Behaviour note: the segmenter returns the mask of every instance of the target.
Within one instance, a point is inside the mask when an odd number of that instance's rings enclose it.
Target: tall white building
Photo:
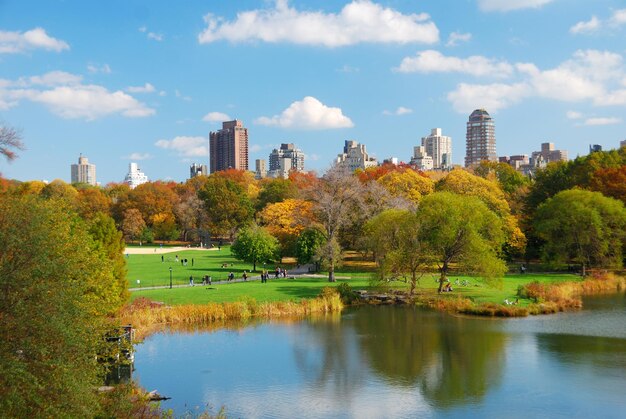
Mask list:
[[[263,159],[256,159],[255,162],[255,176],[257,179],[261,179],[266,177],[267,175],[267,168],[266,161]]]
[[[148,182],[148,178],[138,167],[137,163],[129,163],[129,172],[126,176],[124,182],[129,185],[132,190],[139,185]]]
[[[71,183],[84,183],[89,184],[93,186],[97,186],[96,179],[96,166],[89,163],[87,158],[82,156],[81,154],[78,160],[78,164],[71,164]]]
[[[451,137],[442,135],[442,131],[441,128],[432,128],[430,136],[422,137],[421,141],[427,155],[432,157],[434,169],[447,169],[452,167],[452,142]]]
[[[279,149],[274,149],[269,156],[269,176],[274,177],[280,177],[284,178],[288,177],[290,171],[293,170],[300,172],[304,172],[304,153],[293,144],[291,143],[288,144],[282,143]]]
[[[355,171],[357,169],[365,169],[369,167],[377,166],[379,162],[374,158],[369,156],[366,150],[366,146],[363,144],[358,144],[358,142],[353,140],[346,140],[345,143],[343,153],[338,155],[335,161],[336,164],[344,167],[351,171]]]
[[[414,153],[412,158],[410,164],[420,170],[425,171],[434,169],[434,164],[433,157],[427,154],[424,146],[415,146],[414,149]]]
[[[488,161],[497,162],[495,128],[495,122],[485,109],[477,109],[472,112],[466,125],[466,146],[465,167],[470,167],[478,165],[483,161]]]

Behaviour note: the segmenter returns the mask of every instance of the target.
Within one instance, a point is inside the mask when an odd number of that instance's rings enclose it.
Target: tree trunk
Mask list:
[[[331,282],[336,282],[334,270],[334,261],[335,260],[331,259],[329,265],[329,274],[328,281]]]
[[[415,272],[412,272],[412,275],[410,289],[410,295],[413,296],[416,288],[416,283],[417,281]]]
[[[448,267],[447,262],[444,262],[444,263],[440,271],[441,273],[439,281],[438,292],[439,293],[441,293],[443,288],[443,285],[446,279]]]
[[[582,264],[582,277],[585,277],[586,275],[586,266],[584,262]]]

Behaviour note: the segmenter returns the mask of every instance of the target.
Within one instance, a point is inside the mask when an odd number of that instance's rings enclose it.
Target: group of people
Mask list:
[[[212,280],[211,276],[207,275],[204,275],[202,279],[202,285],[210,285],[212,284]],[[189,284],[190,286],[194,286],[194,280],[193,276],[190,276],[189,279]]]

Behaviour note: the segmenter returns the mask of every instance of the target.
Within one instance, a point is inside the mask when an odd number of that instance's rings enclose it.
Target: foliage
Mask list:
[[[293,182],[288,179],[276,178],[274,179],[270,179],[264,180],[255,206],[257,211],[263,210],[267,205],[284,201],[288,199],[292,199],[296,198],[298,194],[298,190]]]
[[[313,228],[305,229],[298,237],[296,243],[296,249],[295,254],[299,264],[306,264],[315,261],[315,256],[318,252],[319,248],[326,242],[326,235],[318,228]]]
[[[600,169],[593,173],[590,185],[590,189],[601,193],[606,196],[620,200],[626,205],[626,164],[621,166],[616,168],[608,168]]]
[[[459,195],[448,192],[438,192],[424,198],[416,213],[421,223],[421,236],[427,248],[426,252],[437,264],[440,270],[439,291],[441,291],[451,264],[455,263],[459,269],[480,273],[488,279],[501,278],[506,270],[506,266],[498,256],[504,240],[502,221],[477,198],[472,196]]]
[[[599,193],[575,189],[560,192],[542,204],[537,210],[534,220],[534,226],[537,233],[545,242],[543,246],[543,256],[547,261],[558,262],[566,261],[579,263],[584,266],[621,266],[623,255],[624,240],[626,240],[626,209],[621,201],[606,197]]]
[[[312,223],[313,215],[311,202],[294,199],[287,199],[283,201],[269,204],[258,214],[259,223],[267,228],[270,233],[279,240],[281,247],[281,253],[283,256],[295,254],[295,244],[298,237],[305,228]]]
[[[257,262],[264,263],[270,262],[276,260],[278,251],[278,240],[263,228],[256,225],[252,225],[242,229],[238,234],[236,239],[231,247],[231,251],[236,258],[253,264],[253,271],[256,271],[256,266]]]
[[[212,174],[207,180],[203,187],[197,194],[204,202],[208,217],[207,223],[213,236],[219,237],[224,235],[233,236],[236,230],[246,225],[252,218],[253,210],[251,201],[246,191],[242,186],[234,181],[218,175]]]
[[[506,163],[498,162],[482,161],[474,170],[475,174],[485,179],[490,179],[491,176],[495,177],[501,188],[505,193],[510,195],[515,193],[518,190],[530,184],[530,180],[521,173],[513,168],[510,164]]]
[[[104,288],[115,288],[111,272],[111,261],[90,236],[84,224],[68,206],[57,200],[42,200],[34,196],[20,197],[4,197],[0,201],[0,304],[1,331],[0,348],[2,355],[0,362],[0,410],[5,417],[87,417],[95,413],[97,400],[93,388],[98,384],[100,369],[95,356],[100,345],[105,323],[101,313],[113,311],[117,303],[108,298]]]
[[[142,216],[140,211],[135,208],[131,208],[124,211],[124,216],[122,224],[122,230],[124,234],[129,240],[133,240],[141,235],[142,231],[146,228],[146,224]]]
[[[434,182],[428,178],[411,169],[390,171],[376,180],[389,191],[394,196],[401,197],[417,205],[423,196],[432,193],[434,189]]]

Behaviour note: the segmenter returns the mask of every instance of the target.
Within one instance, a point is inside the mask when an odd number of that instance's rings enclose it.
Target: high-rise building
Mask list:
[[[294,170],[300,172],[304,172],[304,160],[305,158],[304,153],[293,144],[288,144],[282,143],[279,149],[274,149],[269,156],[269,175],[273,177],[281,177],[286,178],[291,170]]]
[[[197,176],[204,176],[208,175],[207,165],[193,163],[190,167],[190,178],[193,178]]]
[[[426,151],[426,147],[422,145],[423,146],[414,146],[414,153],[412,158],[410,164],[419,170],[425,171],[428,170],[432,170],[434,167],[434,161],[433,157],[429,155]]]
[[[589,152],[590,154],[596,152],[601,152],[602,150],[602,146],[598,144],[594,144],[589,146]]]
[[[210,172],[213,173],[217,171],[226,170],[230,168],[241,170],[248,170],[248,131],[238,119],[231,121],[222,122],[222,129],[216,132],[210,132]]]
[[[626,140],[622,140],[621,142],[620,140],[620,148],[625,147],[626,147]]]
[[[556,150],[554,147],[554,143],[547,142],[541,144],[541,151],[536,151],[531,154],[530,164],[536,167],[541,167],[541,166],[551,162],[564,161],[568,161],[568,154],[567,150]]]
[[[485,109],[477,109],[472,112],[467,123],[466,140],[466,149],[465,166],[468,167],[478,164],[483,161],[492,161],[497,162],[495,128],[495,122]]]
[[[266,177],[267,175],[267,165],[265,160],[263,159],[256,159],[255,162],[255,176],[257,179],[261,179]]]
[[[139,185],[148,182],[148,178],[138,167],[137,163],[129,163],[129,172],[126,176],[124,182],[129,185],[132,190]]]
[[[346,140],[342,154],[339,154],[335,161],[336,164],[342,166],[351,171],[358,169],[365,169],[373,166],[377,166],[378,162],[375,158],[369,156],[366,150],[366,146],[363,144],[358,144],[358,142],[353,140]]]
[[[96,186],[96,166],[89,163],[87,157],[83,157],[81,153],[78,160],[78,164],[71,164],[71,183],[84,183]]]
[[[452,167],[452,144],[451,137],[447,136],[443,136],[441,128],[435,128],[431,130],[431,134],[426,137],[422,137],[421,141],[427,155],[433,158],[433,169],[447,169]]]

